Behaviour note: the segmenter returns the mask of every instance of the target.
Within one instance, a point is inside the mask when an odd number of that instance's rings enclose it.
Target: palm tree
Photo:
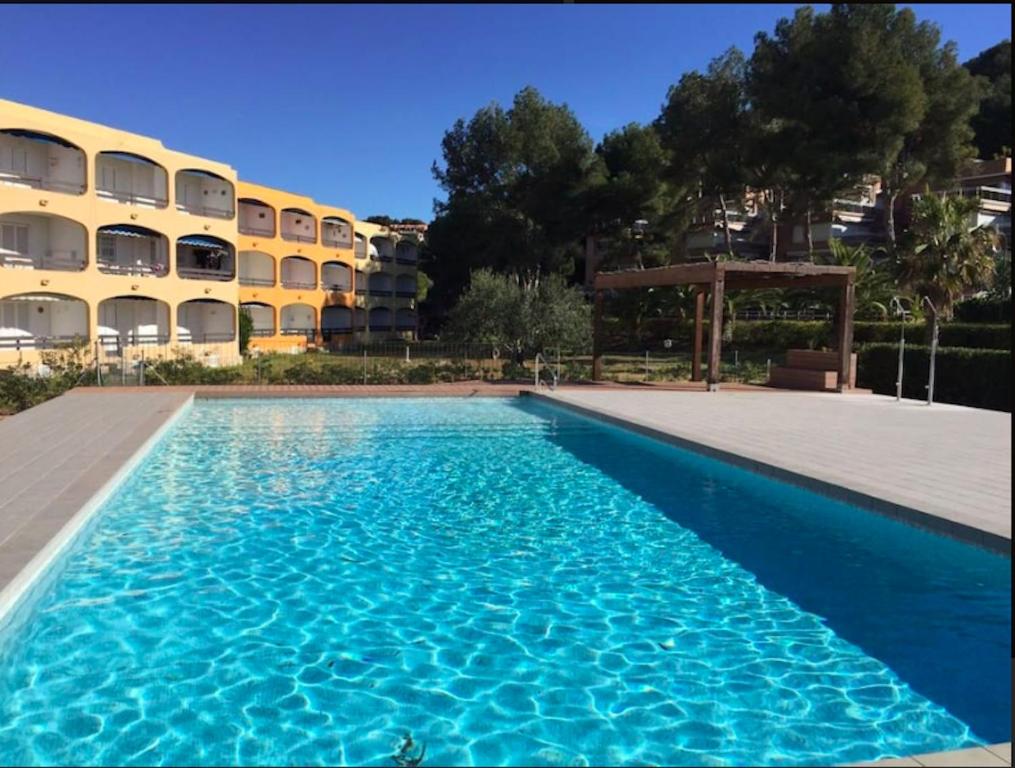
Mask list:
[[[889,311],[888,307],[893,294],[893,283],[889,268],[877,265],[874,254],[865,244],[851,246],[838,239],[832,239],[829,244],[829,254],[817,258],[820,264],[854,267],[856,271],[854,285],[856,314],[861,317],[877,317],[881,319],[887,318]]]
[[[914,294],[915,304],[921,303],[924,297],[929,300],[931,338],[936,337],[938,321],[951,319],[955,304],[972,294],[991,285],[995,274],[994,254],[997,243],[997,234],[989,228],[975,225],[979,202],[976,198],[927,193],[914,201],[909,229],[900,238],[896,258],[897,275],[900,286]]]

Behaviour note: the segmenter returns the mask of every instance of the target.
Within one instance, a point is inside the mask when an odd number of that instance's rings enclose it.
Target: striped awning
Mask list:
[[[137,227],[126,225],[116,225],[118,226],[103,227],[98,230],[99,234],[106,235],[128,237],[141,237],[145,238],[156,237],[156,233],[141,227]]]
[[[221,249],[227,246],[225,242],[215,239],[198,236],[187,236],[177,240],[177,244],[180,245],[214,249]]]

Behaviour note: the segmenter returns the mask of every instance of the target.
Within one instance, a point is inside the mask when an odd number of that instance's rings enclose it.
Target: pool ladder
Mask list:
[[[549,372],[550,379],[543,383],[552,390],[556,389],[559,378],[559,360],[558,363],[558,370],[553,369],[542,353],[537,352],[535,358],[535,365],[534,386],[537,391],[541,385],[540,370],[540,362],[544,366],[545,370]]]

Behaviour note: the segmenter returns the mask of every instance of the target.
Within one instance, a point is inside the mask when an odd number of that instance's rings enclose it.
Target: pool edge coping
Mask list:
[[[174,409],[166,418],[144,441],[77,510],[0,591],[0,631],[14,615],[19,607],[49,570],[52,565],[79,536],[101,507],[119,488],[142,462],[161,439],[193,406],[195,398],[192,393]]]
[[[1012,540],[995,533],[941,517],[930,512],[903,505],[828,481],[710,445],[701,441],[679,435],[648,423],[607,410],[579,404],[540,392],[529,391],[519,394],[611,425],[624,428],[650,438],[746,469],[841,502],[852,504],[872,513],[879,514],[995,553],[1011,559],[1012,553]]]

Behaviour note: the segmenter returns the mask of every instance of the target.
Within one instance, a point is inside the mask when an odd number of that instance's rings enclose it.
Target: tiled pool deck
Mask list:
[[[579,410],[631,426],[643,432],[711,454],[828,494],[1005,552],[1011,553],[1011,414],[943,404],[928,406],[921,402],[874,395],[837,396],[828,394],[778,391],[727,391],[705,396],[690,392],[633,390],[562,389],[539,395]]]
[[[842,396],[737,388],[714,394],[678,389],[619,387],[566,387],[537,394],[569,407],[865,505],[1011,554],[1011,415],[946,405],[933,406],[870,395]],[[0,616],[67,540],[150,444],[195,397],[510,396],[532,392],[532,386],[466,383],[420,386],[233,386],[79,389],[0,422]],[[877,765],[974,766],[1011,766],[1011,744],[884,761]]]

